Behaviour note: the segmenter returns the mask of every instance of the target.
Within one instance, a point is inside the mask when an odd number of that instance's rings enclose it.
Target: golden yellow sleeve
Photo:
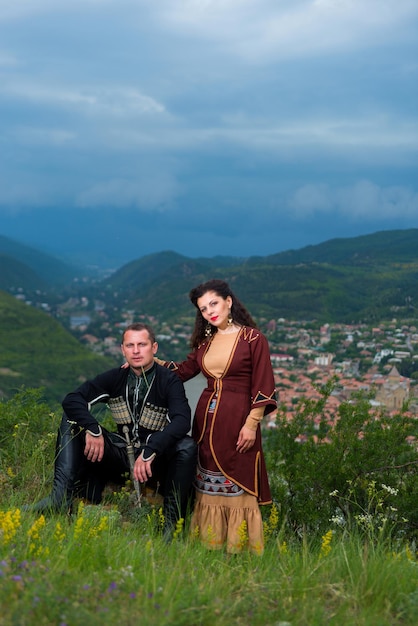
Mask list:
[[[248,415],[246,419],[245,426],[249,428],[254,431],[256,430],[258,425],[261,421],[262,418],[264,414],[264,407],[256,407],[258,408],[253,408]]]

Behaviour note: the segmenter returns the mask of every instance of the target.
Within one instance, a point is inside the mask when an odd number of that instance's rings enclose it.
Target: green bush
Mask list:
[[[382,410],[373,408],[369,397],[359,394],[354,400],[341,403],[334,423],[327,409],[327,402],[335,386],[335,381],[331,381],[319,390],[321,396],[319,400],[302,400],[293,419],[289,421],[284,408],[279,409],[275,428],[267,434],[265,443],[266,459],[274,495],[288,524],[297,532],[322,533],[329,529],[331,521],[350,531],[354,526],[363,531],[390,533],[410,539],[418,537],[418,479],[417,420],[407,414],[406,408],[394,416],[388,416]]]

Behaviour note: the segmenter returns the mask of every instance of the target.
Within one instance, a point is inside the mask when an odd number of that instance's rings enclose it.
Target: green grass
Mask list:
[[[304,523],[295,525],[294,499],[285,506],[286,496],[277,487],[274,475],[285,470],[274,450],[285,452],[284,442],[270,442],[267,457],[278,506],[264,507],[266,543],[264,555],[258,556],[244,552],[231,556],[222,551],[210,552],[188,534],[188,519],[171,544],[164,543],[161,532],[162,522],[159,509],[146,502],[139,510],[133,505],[129,485],[116,492],[108,489],[103,505],[75,508],[72,516],[55,515],[44,518],[20,509],[24,505],[46,495],[51,489],[56,432],[61,417],[41,401],[37,390],[30,390],[0,404],[0,626],[76,626],[80,625],[153,626],[413,626],[418,623],[418,569],[416,538],[412,522],[396,525],[397,532],[381,532],[382,515],[401,515],[401,491],[392,497],[380,483],[392,484],[381,476],[365,481],[369,498],[361,511],[367,512],[367,527],[354,523],[359,508],[354,508],[348,519],[353,522],[334,529],[327,506],[321,513],[323,531],[316,530],[311,507],[319,510],[332,485],[326,484],[310,503],[311,520],[308,527],[308,513],[300,516]],[[291,483],[301,499],[320,479],[327,480],[326,459],[323,455],[310,471],[310,463],[322,448],[307,448],[295,466],[308,470]],[[413,486],[414,473],[409,484],[409,475],[401,474],[402,484]],[[335,476],[341,465],[336,454],[332,467]],[[361,455],[354,469],[364,468],[365,459]],[[286,457],[288,465],[295,455],[292,447]],[[392,437],[396,435],[394,427],[384,430]],[[379,436],[376,446],[386,450]],[[391,439],[393,451],[397,449],[396,439]],[[350,424],[350,415],[345,415],[347,429]],[[407,465],[415,473],[416,463]],[[387,504],[382,495],[391,497]]]
[[[408,547],[393,549],[387,543],[374,545],[352,536],[296,539],[290,537],[285,543],[283,530],[279,533],[267,524],[266,550],[261,557],[246,553],[230,556],[221,551],[207,551],[184,530],[168,545],[160,538],[158,510],[147,507],[134,519],[127,521],[115,505],[109,508],[101,506],[80,508],[71,518],[60,516],[45,518],[5,508],[0,515],[0,610],[2,626],[104,624],[162,626],[167,625],[202,626],[261,625],[321,626],[325,624],[390,626],[416,624],[418,620],[418,563]]]

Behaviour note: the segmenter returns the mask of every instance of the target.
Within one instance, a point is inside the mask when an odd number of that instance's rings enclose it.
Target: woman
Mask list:
[[[224,280],[211,280],[191,290],[190,299],[197,309],[195,325],[191,340],[192,351],[184,362],[178,363],[158,361],[178,374],[184,382],[202,372],[207,380],[207,387],[203,390],[196,407],[193,429],[193,436],[198,444],[199,454],[196,481],[196,499],[191,524],[192,534],[198,535],[203,543],[212,548],[220,548],[226,544],[227,552],[239,552],[247,543],[251,551],[261,554],[264,547],[262,516],[258,505],[272,503],[262,448],[260,425],[262,416],[276,410],[275,387],[267,340],[257,328],[251,316]]]

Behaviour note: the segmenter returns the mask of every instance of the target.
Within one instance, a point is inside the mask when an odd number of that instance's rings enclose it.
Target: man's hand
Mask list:
[[[246,426],[242,426],[237,442],[236,448],[238,452],[243,453],[249,450],[254,444],[256,437],[256,431],[252,430]]]
[[[103,457],[104,453],[104,439],[103,435],[96,437],[87,432],[86,431],[85,444],[85,448],[84,453],[87,459],[92,462],[101,461]]]
[[[134,478],[141,483],[145,483],[152,475],[151,465],[154,457],[152,459],[145,461],[140,456],[136,460],[134,467]]]

